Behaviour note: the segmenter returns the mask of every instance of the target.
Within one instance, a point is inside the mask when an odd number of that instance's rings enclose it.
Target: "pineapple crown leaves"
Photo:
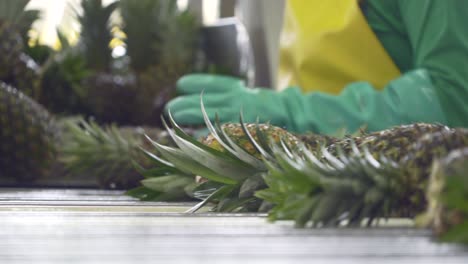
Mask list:
[[[0,22],[1,22],[5,21],[13,24],[17,24],[23,17],[25,8],[30,1],[31,0],[13,0],[15,1],[7,0],[0,0]]]
[[[143,187],[128,191],[128,194],[138,198],[147,200],[150,199],[159,200],[170,197],[177,197],[169,193],[182,193],[182,190],[191,196],[200,199],[205,199],[188,212],[195,212],[209,202],[224,201],[224,205],[219,207],[220,210],[233,210],[251,199],[235,200],[227,204],[226,196],[233,196],[234,189],[239,189],[239,182],[245,178],[244,173],[250,174],[254,172],[249,166],[236,159],[230,154],[224,153],[209,147],[192,138],[183,131],[173,120],[169,113],[169,118],[172,129],[163,118],[163,123],[178,148],[174,148],[162,145],[147,137],[149,141],[155,148],[158,154],[156,155],[146,150],[142,151],[153,161],[156,168],[148,170],[141,170],[146,179],[142,181]],[[209,180],[207,183],[198,184],[194,182],[195,175],[199,175]],[[177,183],[170,183],[174,181]]]
[[[211,148],[201,143],[187,135],[173,120],[169,113],[170,122],[173,127],[171,130],[163,118],[163,124],[175,143],[178,147],[178,149],[163,146],[153,141],[152,143],[161,155],[176,167],[187,173],[192,173],[206,178],[215,181],[227,184],[235,184],[245,179],[245,176],[256,172],[255,168],[239,160],[234,159],[231,155],[222,152]]]
[[[65,44],[61,52],[55,53],[50,56],[42,68],[42,74],[45,79],[60,80],[70,85],[72,92],[82,99],[87,95],[87,89],[83,86],[82,81],[84,80],[92,74],[92,70],[86,67],[86,59],[73,48],[68,46]],[[60,42],[65,43],[67,42]]]
[[[397,162],[385,157],[385,152],[370,152],[371,142],[357,146],[352,139],[346,139],[343,143],[352,150],[345,153],[341,147],[340,142],[334,143],[333,154],[329,153],[329,148],[322,148],[319,152],[314,154],[304,147],[301,155],[295,155],[285,150],[275,149],[277,164],[267,163],[269,171],[264,177],[269,188],[257,192],[256,196],[276,204],[270,214],[270,219],[295,219],[297,226],[304,227],[308,222],[317,225],[332,225],[343,224],[345,219],[348,225],[357,225],[367,218],[367,224],[372,224],[377,219],[393,216],[410,217],[420,212],[426,207],[425,200],[419,197],[424,194],[427,183],[426,164],[416,160],[431,161],[437,157],[444,156],[446,152],[466,145],[466,130],[432,128],[428,126],[420,126],[431,129],[426,133],[422,133],[412,146],[407,146],[403,150],[410,151]],[[432,148],[422,142],[432,143]],[[406,131],[408,127],[401,127]]]
[[[61,29],[57,28],[56,31],[57,35],[60,45],[61,49],[67,51],[72,49],[72,44],[71,46],[70,42],[63,31]]]
[[[60,146],[60,159],[66,166],[69,171],[74,172],[84,172],[91,169],[97,175],[102,175],[102,177],[111,177],[114,172],[125,170],[133,170],[133,166],[132,161],[136,156],[139,143],[137,139],[133,137],[123,137],[115,125],[106,128],[102,128],[96,123],[92,121],[88,122],[81,118],[71,118],[63,121],[64,131],[64,137]]]
[[[191,60],[194,55],[194,47],[197,40],[199,26],[194,16],[187,11],[181,12],[177,9],[177,2],[174,0],[165,1],[157,0],[141,0],[137,1],[129,0],[120,0],[120,10],[123,24],[122,29],[126,36],[124,42],[126,43],[127,53],[131,59],[130,63],[133,70],[137,72],[143,72],[155,65],[173,66],[180,67],[191,63]],[[140,26],[142,25],[151,25],[149,26]]]
[[[214,126],[209,118],[207,113],[202,99],[203,93],[202,93],[200,101],[202,114],[203,114],[204,121],[209,131],[213,136],[220,144],[231,156],[240,160],[260,170],[265,170],[263,163],[258,159],[250,154],[240,146],[235,143],[227,134],[221,127],[217,114],[215,118],[216,121]],[[243,122],[242,115],[240,121],[241,121],[242,129],[247,136],[249,140],[254,146],[257,150],[262,150],[255,141],[252,137],[250,133],[246,128]],[[260,131],[258,134],[262,134]]]
[[[53,112],[63,114],[85,113],[89,111],[87,106],[84,100],[88,93],[88,87],[82,82],[92,74],[92,70],[87,67],[85,58],[75,48],[62,44],[62,49],[58,52],[49,51],[45,55],[45,59],[40,70],[42,88],[41,101],[49,109]],[[67,43],[67,41],[63,42],[61,43]]]
[[[0,81],[0,173],[5,173],[9,177],[13,176],[20,181],[28,182],[38,177],[47,176],[49,173],[50,165],[54,161],[56,154],[56,142],[58,135],[55,120],[44,107],[12,86]]]
[[[29,32],[32,27],[33,24],[40,18],[41,18],[41,14],[42,14],[40,10],[25,10],[21,16],[20,17],[18,22],[17,23],[18,30],[22,38],[24,43],[27,44],[29,40]]]
[[[158,156],[146,151],[146,154],[159,164],[159,169],[155,169],[153,173],[146,173],[147,178],[158,177],[163,177],[174,174],[195,177],[195,174],[207,180],[192,189],[191,196],[204,200],[188,212],[194,212],[210,202],[216,202],[215,211],[232,211],[257,210],[262,207],[267,207],[261,200],[254,196],[255,191],[266,187],[262,174],[266,172],[267,168],[262,160],[247,151],[226,132],[221,125],[217,117],[214,125],[209,118],[201,101],[203,115],[208,129],[219,144],[223,147],[224,151],[213,148],[187,135],[173,120],[171,113],[167,113],[171,128],[163,118],[163,124],[178,148],[167,147],[148,138],[156,149]],[[259,142],[255,140],[241,117],[241,125],[244,135],[255,148],[267,158],[272,159],[272,149],[264,144],[269,138],[263,134],[257,123],[255,130],[256,138],[263,138]],[[160,191],[157,187],[152,186],[153,190]]]
[[[188,192],[184,190],[183,191],[170,189],[172,191],[160,192],[151,189],[144,186],[140,186],[127,191],[126,194],[135,198],[139,199],[143,201],[176,201],[187,200],[190,198],[184,193]]]
[[[41,76],[52,66],[52,64],[60,58],[61,59],[66,54],[72,53],[73,49],[64,33],[59,29],[57,27],[56,31],[59,43],[60,43],[61,50],[60,52],[56,52],[50,47],[46,45],[42,45],[39,43],[39,39],[36,39],[32,47],[29,47],[29,52],[34,54],[30,55],[41,64]]]
[[[80,16],[76,9],[75,12],[80,23],[87,24],[92,22],[96,23],[96,25],[108,27],[109,25],[109,19],[114,11],[118,6],[119,2],[115,2],[111,3],[106,6],[103,5],[102,0],[81,0],[81,7],[83,12]]]
[[[343,220],[347,220],[349,225],[356,225],[366,218],[369,225],[378,217],[388,217],[394,204],[395,197],[402,185],[398,180],[397,174],[399,171],[395,163],[389,160],[376,161],[366,149],[360,150],[353,146],[355,152],[353,156],[346,156],[341,154],[334,158],[324,147],[320,152],[326,160],[322,161],[303,145],[301,155],[293,154],[287,150],[274,147],[276,155],[277,165],[268,162],[269,171],[264,177],[269,189],[257,191],[256,196],[276,205],[270,213],[270,220],[283,219],[294,219],[297,226],[302,227],[311,222],[315,225],[339,225]]]
[[[41,11],[37,10],[24,10],[30,1],[28,0],[17,0],[13,1],[9,0],[0,0],[0,27],[2,23],[6,23],[10,26],[14,26],[20,35],[24,44],[29,40],[28,33],[31,28],[33,23],[41,17]]]
[[[80,43],[83,49],[87,64],[96,71],[106,71],[110,70],[112,61],[112,52],[109,45],[113,37],[111,30],[110,18],[120,2],[115,2],[111,3],[106,6],[102,5],[102,0],[81,0],[81,7],[82,11],[81,15],[76,9],[75,12],[78,21],[81,25],[81,34]]]
[[[140,182],[142,186],[127,191],[126,194],[144,201],[178,201],[190,199],[191,190],[196,187],[196,183],[194,180],[194,175],[183,172],[170,163],[162,159],[153,153],[140,146],[139,148],[142,152],[152,164],[153,167],[148,169],[133,161],[134,167],[145,179]],[[146,134],[145,137],[149,138]]]
[[[163,31],[166,30],[161,18],[163,14],[164,1],[144,0],[135,1],[133,0],[120,0],[120,11],[123,24],[122,29],[126,36],[125,40],[127,52],[131,59],[131,65],[133,69],[138,72],[142,72],[159,60],[159,54],[157,48],[163,40]]]
[[[175,64],[179,66],[185,64],[189,64],[193,63],[195,56],[195,48],[197,45],[199,29],[200,27],[195,16],[186,10],[177,14],[177,15],[168,18],[168,25],[164,37],[165,41],[159,46],[155,47],[158,51],[160,55],[160,60],[163,65],[171,65]]]

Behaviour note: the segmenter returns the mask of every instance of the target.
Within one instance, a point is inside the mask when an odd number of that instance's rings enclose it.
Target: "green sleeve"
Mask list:
[[[340,95],[334,96],[318,93],[313,93],[301,96],[293,92],[285,93],[289,99],[295,97],[300,103],[290,101],[291,115],[298,111],[308,113],[309,117],[296,119],[294,123],[289,125],[296,130],[302,130],[307,127],[321,133],[332,133],[341,128],[345,128],[352,132],[365,125],[371,131],[384,129],[394,125],[418,122],[436,122],[456,126],[468,126],[468,42],[468,16],[466,12],[468,8],[468,0],[399,0],[397,8],[391,10],[393,18],[398,19],[407,33],[401,38],[407,38],[408,43],[411,47],[413,63],[412,69],[388,84],[383,91],[378,91],[367,82],[359,82],[348,85]]]
[[[399,8],[402,20],[407,29],[408,35],[413,51],[415,68],[426,69],[430,75],[435,92],[447,119],[447,124],[454,127],[468,127],[468,26],[468,0],[421,0],[415,1],[399,0]]]
[[[349,131],[353,132],[364,126],[370,131],[382,130],[395,125],[419,122],[429,122],[446,123],[446,119],[427,71],[420,69],[408,73],[388,84],[383,91],[377,91],[368,82],[358,82],[348,85],[340,95],[336,96],[323,93],[312,93],[302,96],[297,89],[288,89],[284,93],[288,103],[288,107],[294,123],[287,125],[294,131],[304,131],[308,129],[321,133],[330,134],[344,128]],[[293,118],[296,112],[309,113],[303,118]]]

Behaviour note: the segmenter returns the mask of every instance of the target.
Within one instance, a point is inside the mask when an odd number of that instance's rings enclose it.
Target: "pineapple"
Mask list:
[[[435,234],[444,241],[455,242],[468,243],[468,168],[467,164],[468,156],[468,147],[454,150],[448,155],[437,160],[433,164],[429,184],[427,191],[427,199],[429,203],[426,213],[418,219],[420,224],[427,225],[433,228]]]
[[[198,32],[198,25],[194,16],[187,11],[178,11],[176,0],[142,0],[138,1],[126,0],[120,0],[120,10],[123,22],[122,29],[126,36],[124,40],[127,48],[127,53],[130,58],[130,68],[138,74],[142,74],[157,73],[163,69],[164,74],[180,74],[189,69],[193,63]],[[151,27],[146,27],[141,25],[151,25]]]
[[[114,61],[110,44],[113,38],[111,16],[120,4],[116,2],[104,6],[102,0],[81,0],[81,13],[76,12],[76,17],[81,26],[80,38],[77,47],[71,47],[64,37],[62,43],[67,48],[55,57],[45,74],[45,79],[47,90],[47,105],[50,105],[59,112],[66,112],[74,114],[82,114],[95,117],[99,122],[125,124],[131,124],[131,113],[135,107],[134,98],[136,93],[134,77],[129,74],[124,75],[114,74]],[[58,76],[53,72],[59,72]]]
[[[213,210],[226,212],[269,211],[270,220],[293,219],[299,228],[311,224],[315,227],[344,225],[357,226],[362,224],[373,225],[383,218],[396,217],[413,218],[425,211],[425,223],[431,225],[437,235],[444,241],[468,243],[468,183],[466,159],[468,155],[468,129],[455,129],[436,124],[417,124],[398,126],[379,132],[341,139],[308,134],[307,138],[311,144],[307,145],[298,138],[281,129],[265,124],[243,124],[229,124],[210,123],[202,104],[202,109],[210,135],[198,141],[187,135],[168,115],[172,126],[164,125],[177,147],[165,146],[159,142],[151,141],[158,154],[144,150],[157,167],[143,172],[146,178],[142,182],[143,187],[132,190],[128,194],[147,200],[175,199],[174,193],[184,192],[203,201],[187,212],[194,212],[209,202],[216,202]],[[193,182],[193,177],[202,176],[205,181]]]
[[[446,155],[452,150],[468,146],[468,131],[463,129],[452,129],[444,128],[437,132],[423,133],[416,138],[414,143],[401,148],[398,161],[393,161],[385,156],[393,155],[395,150],[390,148],[388,155],[383,151],[377,155],[371,153],[372,145],[368,145],[359,149],[355,143],[351,144],[352,152],[346,155],[344,151],[338,149],[336,157],[325,149],[321,154],[324,160],[309,152],[305,151],[306,155],[288,155],[278,149],[276,156],[281,166],[269,165],[269,172],[265,178],[269,189],[258,192],[256,196],[277,204],[270,215],[271,219],[295,219],[298,226],[303,226],[310,222],[316,225],[336,225],[347,219],[348,225],[356,225],[366,218],[370,225],[378,218],[399,217],[408,217],[412,218],[426,210],[427,204],[425,194],[428,184],[431,165],[433,161]],[[390,130],[398,134],[398,127]],[[408,127],[403,126],[402,130],[406,131]],[[298,179],[292,180],[291,174]]]
[[[318,134],[310,132],[307,132],[303,134],[297,134],[296,137],[307,146],[308,149],[315,151],[319,150],[321,147],[330,146],[334,146],[335,143],[343,139],[331,136]]]
[[[113,59],[110,44],[113,37],[110,20],[111,16],[118,6],[118,1],[104,7],[102,0],[81,0],[81,14],[76,14],[77,19],[81,26],[81,31],[78,46],[79,51],[78,56],[83,56],[83,69],[87,71],[86,76],[81,76],[79,86],[87,89],[78,94],[82,101],[86,101],[86,107],[100,122],[113,122],[124,123],[128,122],[128,117],[127,108],[122,106],[131,106],[133,95],[135,89],[132,89],[131,82],[122,77],[116,76],[112,73],[113,69]]]
[[[164,22],[161,18],[166,11],[162,9],[167,3],[175,1],[145,0],[136,1],[128,0],[120,0],[120,13],[123,21],[122,30],[126,36],[124,40],[126,45],[127,54],[130,58],[130,68],[137,73],[142,73],[151,66],[159,63],[159,47],[164,38]]]
[[[116,123],[120,125],[135,125],[139,123],[133,120],[133,112],[135,111],[136,107],[135,99],[138,91],[136,86],[135,79],[132,75],[127,75],[123,76],[111,73],[99,73],[85,78],[82,83],[83,87],[87,87],[86,102],[88,108],[92,114],[100,123]]]
[[[19,33],[15,27],[16,22],[23,11],[23,10],[29,1],[27,0],[14,1],[2,0],[0,3],[0,51],[2,55],[0,59],[0,77],[1,79],[5,78],[9,76],[11,70],[10,63],[20,56],[23,49],[24,44]]]
[[[80,40],[78,45],[83,51],[87,67],[92,69],[97,72],[108,72],[111,70],[112,58],[112,51],[109,45],[113,37],[111,31],[111,27],[110,18],[116,8],[117,8],[118,2],[112,3],[106,6],[103,6],[102,0],[81,0],[82,15],[78,15],[78,21],[81,26]]]
[[[16,89],[4,83],[0,82],[0,177],[11,179],[13,178],[22,184],[28,184],[35,179],[46,176],[56,153],[55,148],[56,133],[53,119],[43,107]]]
[[[167,101],[174,96],[175,81],[183,75],[192,71],[197,43],[198,27],[195,17],[186,11],[182,12],[179,11],[175,0],[142,0],[138,1],[122,0],[119,5],[123,23],[122,30],[126,36],[124,40],[128,56],[130,60],[130,69],[135,74],[136,86],[135,100],[133,106],[133,118],[134,122],[160,126],[159,117]],[[151,25],[150,27],[141,25]]]
[[[5,0],[0,0],[0,52],[2,55],[0,59],[0,80],[16,87],[24,93],[34,99],[39,99],[40,95],[40,78],[38,66],[32,59],[23,52],[26,44],[23,42],[26,36],[21,35],[26,33],[34,20],[38,18],[39,12],[35,10],[24,11],[25,7],[29,2],[29,0],[19,0],[15,1]]]
[[[16,87],[24,93],[28,95],[36,100],[40,100],[42,94],[41,87],[41,83],[40,68],[33,59],[24,53],[23,52],[20,56],[13,61],[12,69],[12,73],[13,79],[10,79],[12,85]],[[10,80],[6,79],[5,81],[7,82]]]
[[[248,130],[254,141],[266,140],[266,138],[274,143],[279,144],[283,140],[290,146],[296,146],[298,143],[298,139],[293,135],[281,128],[267,124],[257,124],[251,123],[249,124],[245,124],[245,128]],[[221,128],[230,139],[237,145],[244,149],[248,153],[259,159],[263,158],[261,154],[251,142],[249,138],[244,131],[243,125],[239,123],[229,123],[221,125]],[[213,134],[211,134],[201,140],[201,142],[205,145],[222,152],[227,153],[227,151],[216,138]]]
[[[446,126],[436,124],[416,123],[409,125],[404,125],[393,127],[388,129],[367,134],[362,132],[361,135],[353,137],[345,137],[343,140],[327,141],[332,143],[326,148],[335,156],[337,153],[337,148],[341,148],[342,151],[349,154],[352,150],[352,144],[354,144],[360,148],[366,146],[376,159],[380,153],[384,153],[386,157],[392,160],[397,161],[401,160],[405,154],[409,152],[408,148],[411,148],[414,142],[418,140],[422,135],[442,131],[448,131],[451,129]]]
[[[375,219],[389,217],[413,217],[425,210],[427,203],[424,194],[427,186],[432,160],[445,156],[449,151],[468,145],[468,132],[462,129],[451,129],[443,125],[421,123],[399,126],[378,132],[340,139],[317,135],[307,135],[307,144],[286,131],[266,125],[250,124],[238,124],[211,124],[202,106],[206,124],[212,134],[198,142],[184,133],[170,117],[172,128],[166,127],[178,148],[172,148],[153,142],[158,155],[152,157],[163,168],[147,175],[151,178],[157,178],[176,171],[178,176],[202,178],[196,187],[190,189],[192,196],[204,200],[194,211],[210,201],[218,202],[213,210],[224,211],[268,210],[270,205],[275,205],[270,215],[271,219],[296,219],[298,226],[303,226],[310,222],[319,225],[332,225],[347,220],[349,225],[359,224],[366,218],[371,225]]]
[[[172,128],[165,124],[167,130],[177,147],[165,146],[155,141],[151,141],[156,148],[157,156],[145,151],[160,168],[150,171],[145,172],[148,179],[141,183],[146,187],[142,193],[149,196],[151,190],[161,191],[156,189],[157,183],[163,181],[169,176],[175,177],[179,181],[186,179],[203,178],[194,185],[190,183],[185,189],[191,197],[204,200],[190,211],[196,211],[208,202],[215,202],[214,211],[266,211],[270,205],[253,196],[255,191],[266,188],[262,175],[268,170],[262,159],[272,159],[273,155],[270,144],[283,146],[288,149],[294,149],[298,143],[298,139],[293,135],[282,129],[266,124],[226,124],[222,125],[218,123],[212,124],[207,117],[205,112],[202,108],[211,135],[199,141],[192,138],[188,135],[169,117]],[[149,180],[153,185],[148,185]]]
[[[82,174],[94,175],[100,187],[110,189],[129,189],[137,186],[139,181],[143,179],[141,175],[134,166],[135,162],[139,167],[147,167],[151,164],[147,157],[140,151],[140,147],[144,148],[148,148],[149,146],[143,135],[149,135],[164,144],[169,144],[167,133],[157,128],[143,127],[118,127],[113,125],[102,128],[93,121],[87,122],[81,118],[65,120],[63,127],[64,135],[58,148],[59,152],[59,159],[64,165],[71,175],[76,176]]]
[[[271,158],[271,154],[270,144],[283,144],[289,148],[296,150],[299,141],[297,137],[283,129],[269,124],[257,124],[251,123],[247,124],[237,123],[226,123],[228,124],[218,125],[219,132],[214,131],[209,135],[201,140],[202,144],[217,151],[227,154],[244,155],[244,160],[253,164],[253,171],[245,175],[245,179],[243,179],[233,186],[233,190],[224,197],[218,198],[219,203],[214,209],[220,211],[265,211],[271,206],[253,197],[256,190],[267,188],[261,176],[265,171],[266,167],[260,162],[263,158]],[[203,183],[209,187],[213,182],[198,174],[196,179],[198,183]],[[202,184],[196,191],[200,192],[204,187]],[[241,159],[240,156],[235,159]],[[223,169],[220,169],[221,174]]]
[[[87,69],[83,56],[73,48],[62,42],[62,50],[53,54],[50,54],[43,68],[43,76],[41,84],[42,88],[42,94],[40,102],[50,111],[55,114],[78,115],[91,115],[90,111],[86,102],[87,91],[87,87],[84,82],[91,75],[91,71]]]
[[[197,36],[195,19],[187,12],[178,12],[175,0],[164,1],[144,0],[136,1],[128,0],[120,1],[118,5],[122,20],[122,31],[126,36],[124,40],[127,52],[125,56],[118,61],[112,59],[109,43],[112,38],[109,19],[115,5],[103,6],[100,0],[83,0],[82,5],[84,13],[78,19],[83,28],[80,38],[80,44],[88,66],[96,73],[84,80],[84,86],[89,88],[86,98],[89,108],[98,121],[106,123],[117,123],[123,125],[156,125],[160,126],[159,117],[167,100],[173,96],[175,81],[182,75],[190,71],[193,64],[195,41]]]

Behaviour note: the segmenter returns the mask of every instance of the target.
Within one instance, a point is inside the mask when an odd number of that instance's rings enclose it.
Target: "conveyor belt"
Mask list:
[[[130,198],[117,191],[73,190],[42,190],[0,189],[0,263],[198,263],[345,263],[435,263],[468,263],[468,247],[432,242],[429,231],[413,229],[408,221],[394,221],[385,227],[366,229],[295,229],[291,222],[268,223],[263,215],[197,213],[191,215],[182,213],[193,204],[189,203],[143,203]]]

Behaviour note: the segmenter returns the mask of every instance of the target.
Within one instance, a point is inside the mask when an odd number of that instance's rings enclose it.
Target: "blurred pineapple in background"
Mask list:
[[[106,5],[100,0],[81,0],[81,12],[77,12],[77,20],[81,26],[81,31],[77,47],[85,62],[85,68],[92,72],[83,78],[81,84],[84,89],[84,100],[89,111],[99,123],[116,123],[122,125],[159,125],[161,112],[166,101],[171,98],[176,80],[182,75],[191,72],[197,47],[198,27],[195,17],[185,11],[178,11],[176,1],[162,1],[146,0],[134,1],[122,0]],[[126,52],[123,56],[116,58],[112,57],[112,50],[110,46],[112,42],[121,42],[125,48]],[[110,21],[115,11],[120,11],[120,26]],[[120,41],[114,35],[115,30],[123,35]]]
[[[120,81],[126,77],[114,75],[113,70],[113,65],[114,61],[110,44],[113,38],[111,17],[118,5],[118,1],[107,5],[103,5],[102,0],[81,0],[81,12],[76,11],[75,16],[81,27],[78,43],[76,48],[82,57],[84,66],[89,73],[81,79],[81,83],[83,90],[82,96],[86,106],[92,115],[102,122],[129,123],[128,112],[124,106],[125,100],[131,105],[131,96],[127,91],[132,90],[127,81]],[[120,111],[118,107],[122,107]]]
[[[24,10],[30,0],[0,0],[0,51],[2,55],[0,59],[0,175],[1,183],[29,185],[34,184],[35,180],[50,175],[50,169],[56,154],[56,148],[57,131],[54,120],[47,110],[37,102],[41,97],[40,68],[32,58],[26,54],[29,37],[28,33],[32,25],[40,16],[40,12],[36,10]]]
[[[9,183],[21,178],[22,185],[30,185],[52,174],[52,179],[63,180],[64,173],[75,179],[84,175],[77,171],[64,171],[64,164],[57,163],[50,165],[57,149],[58,160],[62,160],[64,154],[62,146],[69,147],[74,142],[68,141],[71,131],[62,125],[61,117],[80,115],[94,118],[99,123],[116,123],[120,125],[158,125],[163,104],[171,97],[176,80],[182,75],[192,71],[197,48],[199,27],[194,16],[187,12],[178,10],[176,1],[155,1],[151,0],[131,1],[117,1],[104,6],[103,0],[80,0],[81,9],[75,11],[75,19],[82,26],[77,42],[70,41],[70,32],[63,33],[58,29],[58,45],[47,46],[40,37],[41,32],[30,31],[31,26],[40,16],[39,10],[25,10],[29,0],[0,0],[0,50],[4,55],[0,57],[0,79],[2,88],[0,95],[0,160],[3,177],[0,184],[5,184],[5,174],[14,177]],[[78,155],[78,161],[87,164],[86,174],[95,177],[99,186],[107,188],[124,188],[133,187],[141,179],[132,166],[132,155],[98,155],[94,161],[88,162],[85,155]],[[140,142],[132,145],[128,153],[133,153],[143,141],[139,132],[141,128],[127,127],[118,130],[123,131],[119,140],[106,142],[110,152],[116,149],[121,150],[122,142]],[[72,145],[79,153],[101,153],[103,143],[98,140],[87,145],[81,144]],[[145,127],[145,132],[163,141],[168,139],[166,134],[158,128]],[[120,41],[126,51],[120,58],[113,57],[111,43]],[[113,169],[106,173],[99,173],[117,163],[125,167],[117,175]],[[113,24],[111,17],[120,9],[121,16],[120,23]],[[115,31],[122,32],[123,37],[119,41],[114,35]],[[135,133],[139,135],[134,141]]]
[[[86,62],[86,66],[97,72],[108,72],[111,70],[112,58],[112,50],[109,45],[113,37],[111,31],[112,24],[111,26],[110,18],[117,6],[118,2],[115,2],[105,6],[103,5],[102,0],[81,0],[81,7],[82,11],[81,14],[77,14],[77,19],[81,26],[81,30],[79,42],[78,44],[83,53]]]
[[[87,88],[82,83],[92,72],[86,65],[85,59],[77,47],[71,45],[61,31],[57,30],[61,49],[57,51],[43,44],[36,43],[27,50],[41,63],[42,71],[41,79],[42,93],[39,102],[45,106],[50,112],[64,116],[71,115],[79,115],[90,116],[91,112],[86,103]]]
[[[199,25],[194,16],[187,11],[180,11],[175,0],[166,1],[142,0],[138,1],[122,0],[105,5],[103,0],[81,0],[79,7],[73,9],[75,21],[82,27],[76,44],[69,44],[64,34],[59,34],[61,50],[55,51],[35,42],[27,50],[42,64],[42,89],[40,102],[53,113],[69,115],[82,115],[95,118],[99,123],[116,123],[120,125],[160,125],[160,115],[165,103],[172,97],[176,80],[184,74],[192,72],[195,64],[195,55],[198,51]],[[124,51],[121,57],[112,57],[116,42],[119,49]],[[115,35],[120,32],[121,38]]]
[[[142,0],[138,1],[126,0],[120,0],[120,10],[122,22],[122,30],[126,37],[124,41],[129,61],[129,67],[135,78],[136,91],[135,100],[132,111],[132,118],[136,124],[145,124],[160,125],[160,115],[164,105],[173,95],[176,80],[183,75],[192,71],[195,60],[199,27],[194,16],[187,11],[178,10],[176,0],[157,1],[153,0]]]
[[[33,22],[39,18],[40,13],[36,10],[25,10],[26,5],[29,3],[29,0],[0,0],[0,54],[0,80],[14,86],[33,99],[38,99],[40,96],[40,80],[39,69],[34,60],[24,53],[24,48],[27,43],[23,43],[28,39],[27,34]]]
[[[12,183],[19,183],[27,185],[33,184],[36,179],[49,175],[51,166],[56,154],[56,150],[57,130],[52,116],[40,105],[36,102],[13,87],[0,81],[0,179],[2,184],[6,181]]]

